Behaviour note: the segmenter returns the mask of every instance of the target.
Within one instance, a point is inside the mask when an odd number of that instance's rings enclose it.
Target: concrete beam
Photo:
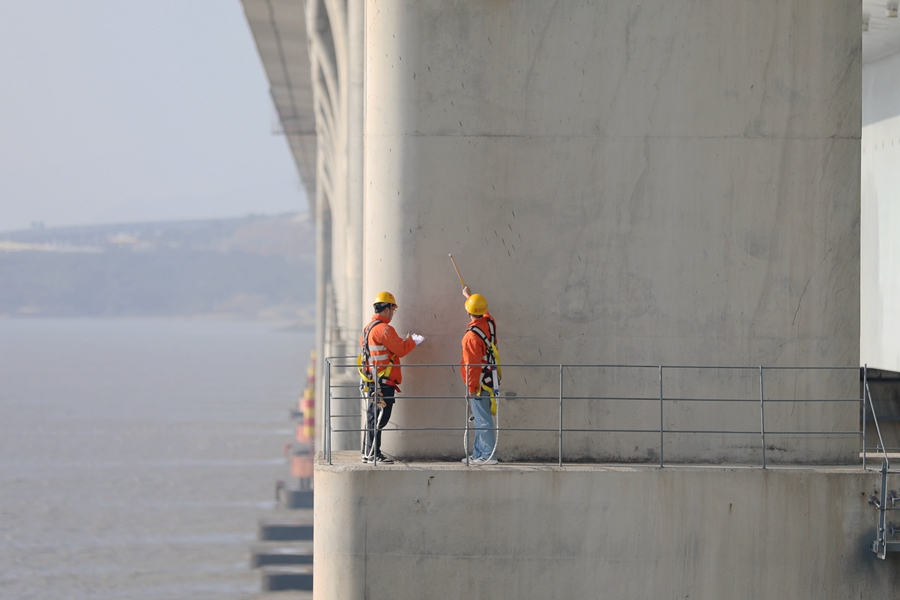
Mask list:
[[[797,469],[771,470],[728,468],[539,467],[523,465],[473,468],[429,463],[373,467],[318,464],[315,557],[316,599],[373,598],[417,599],[422,597],[524,599],[617,598],[688,598],[695,600],[730,598],[784,598],[835,599],[891,596],[900,576],[896,557],[881,561],[867,548],[875,538],[876,512],[866,503],[879,475],[856,469]]]

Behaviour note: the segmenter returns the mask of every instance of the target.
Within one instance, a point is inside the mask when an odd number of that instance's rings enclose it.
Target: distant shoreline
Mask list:
[[[315,227],[303,213],[278,216],[182,222],[87,226],[58,229],[39,229],[0,236],[0,315],[27,317],[174,317],[196,319],[240,319],[297,322],[312,329],[315,317]]]
[[[63,315],[41,314],[20,314],[0,313],[0,320],[42,320],[46,321],[57,320],[72,320],[125,321],[130,320],[155,321],[217,322],[245,322],[281,324],[280,331],[315,332],[315,323],[284,317],[258,317],[236,314],[219,314],[215,313],[192,315]]]
[[[276,214],[250,214],[239,217],[218,217],[175,220],[162,220],[66,225],[47,227],[42,224],[28,228],[11,229],[0,231],[0,239],[4,238],[37,235],[68,234],[112,230],[123,230],[127,231],[178,227],[179,228],[201,227],[209,223],[228,222],[251,222],[270,219],[277,220],[290,219],[296,222],[304,222],[309,220],[309,212],[288,212]]]

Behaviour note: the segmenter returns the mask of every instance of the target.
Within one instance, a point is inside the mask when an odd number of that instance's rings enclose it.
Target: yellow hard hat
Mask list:
[[[471,294],[465,303],[465,307],[468,313],[473,315],[480,316],[488,311],[488,304],[486,299],[482,295],[475,293],[477,294]]]
[[[377,294],[373,303],[375,304],[387,303],[397,307],[396,299],[390,292],[382,291]]]

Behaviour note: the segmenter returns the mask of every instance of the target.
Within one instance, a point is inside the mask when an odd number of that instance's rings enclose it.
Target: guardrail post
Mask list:
[[[331,399],[330,378],[331,362],[330,358],[326,358],[325,378],[324,387],[324,408],[323,413],[324,443],[326,456],[328,464],[332,466],[331,407]]]
[[[659,389],[660,411],[660,468],[663,468],[664,464],[664,443],[663,439],[664,437],[663,432],[664,428],[663,413],[663,368],[660,364],[659,369]]]
[[[466,464],[467,468],[469,465],[470,454],[468,446],[469,432],[469,426],[470,422],[469,415],[470,410],[469,408],[470,404],[469,403],[468,388],[466,383],[466,390],[464,416],[464,448]],[[467,364],[461,368],[468,368]],[[499,439],[495,437],[495,445],[497,444],[496,440]]]
[[[563,426],[563,366],[559,364],[559,408],[558,453],[558,466],[562,467],[562,448]]]
[[[861,427],[862,433],[862,463],[863,469],[866,469],[866,420],[867,412],[865,399],[866,397],[866,390],[868,389],[867,380],[867,365],[863,365],[863,384],[861,393],[862,415]]]
[[[759,368],[760,396],[760,405],[761,427],[762,460],[762,469],[766,469],[766,455],[765,432],[764,400],[763,373],[763,368],[761,365]]]
[[[887,463],[889,469],[889,461],[887,449],[883,439],[874,406],[873,400],[870,389],[866,381],[865,388],[865,395],[868,400],[868,402],[873,414],[873,422],[875,426],[879,444],[876,447],[881,449],[883,456],[883,462]]]

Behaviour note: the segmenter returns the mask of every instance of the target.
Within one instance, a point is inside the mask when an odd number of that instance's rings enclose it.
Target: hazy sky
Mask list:
[[[239,0],[0,0],[0,232],[26,228],[36,220],[50,227],[85,224],[236,216],[306,210],[306,199],[285,138],[272,133],[277,120],[263,70]]]

